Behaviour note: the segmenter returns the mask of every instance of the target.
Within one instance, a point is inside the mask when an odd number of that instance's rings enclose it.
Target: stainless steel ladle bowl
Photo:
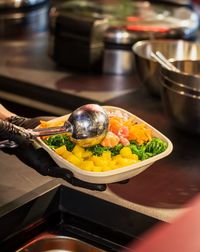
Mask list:
[[[68,119],[63,126],[59,127],[42,128],[30,129],[26,129],[18,127],[19,133],[23,134],[24,136],[29,138],[33,138],[58,134],[64,133],[68,135],[72,141],[78,144],[83,147],[88,147],[97,144],[101,142],[105,136],[108,130],[108,126],[109,122],[108,116],[104,108],[96,104],[87,104],[80,107],[71,113]]]

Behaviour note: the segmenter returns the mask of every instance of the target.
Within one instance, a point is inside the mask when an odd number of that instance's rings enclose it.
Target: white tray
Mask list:
[[[124,115],[129,117],[130,116],[134,116],[136,122],[141,123],[145,123],[152,131],[154,137],[157,137],[167,142],[167,149],[163,152],[155,156],[131,165],[116,169],[102,172],[94,172],[83,170],[69,162],[57,154],[49,147],[41,140],[43,139],[38,138],[40,145],[47,151],[57,164],[59,166],[67,169],[73,172],[74,176],[77,178],[87,182],[95,183],[99,184],[104,183],[112,183],[122,181],[130,178],[142,172],[155,162],[167,156],[172,152],[173,146],[170,140],[165,136],[153,127],[141,119],[125,110],[117,107],[109,106],[103,106],[106,110],[110,112],[118,110]],[[67,120],[70,114],[64,116],[58,117],[50,121],[54,122],[62,120]]]

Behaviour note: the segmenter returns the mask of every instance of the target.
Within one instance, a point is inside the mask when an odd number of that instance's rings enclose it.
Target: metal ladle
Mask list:
[[[176,71],[176,72],[180,72],[181,71],[177,68],[166,58],[165,57],[161,52],[157,51],[155,52],[157,53],[151,52],[152,59],[153,58],[164,67],[169,70]]]
[[[108,130],[108,126],[109,122],[108,116],[105,110],[100,106],[96,104],[88,104],[80,107],[71,113],[68,119],[63,126],[59,127],[42,128],[30,129],[25,129],[17,126],[18,133],[24,136],[29,139],[31,139],[43,136],[47,136],[64,133],[68,135],[72,141],[78,144],[83,147],[88,147],[100,143],[105,136]]]

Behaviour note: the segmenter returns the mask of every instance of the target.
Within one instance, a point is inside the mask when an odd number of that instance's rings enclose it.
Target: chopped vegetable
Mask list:
[[[101,146],[103,145],[97,144],[99,145],[90,146],[92,147],[87,147],[86,150],[91,151],[93,155],[100,156],[104,153],[103,152],[107,151],[108,150],[110,149],[107,147]]]
[[[54,135],[49,137],[45,139],[44,140],[44,141],[50,148],[55,149],[63,145],[65,145],[68,151],[72,151],[75,145],[76,144],[71,141],[70,141],[69,137],[63,134],[58,134],[60,135]]]
[[[119,143],[119,145],[118,143],[115,147],[111,148],[110,147],[110,151],[112,155],[113,156],[117,155],[121,152],[120,151],[123,147],[123,145]]]
[[[119,143],[120,139],[117,135],[110,131],[109,130],[107,134],[101,143],[102,146],[107,147],[113,147],[117,145]]]
[[[140,160],[144,160],[148,158],[156,155],[166,150],[167,146],[167,143],[162,140],[158,138],[153,138],[153,139],[145,144],[139,145],[134,141],[131,141],[130,149],[132,150],[132,153],[134,153],[138,156]]]
[[[153,138],[151,141],[146,144],[146,152],[152,153],[153,155],[153,156],[161,153],[166,150],[167,146],[167,143],[162,140],[158,138]]]

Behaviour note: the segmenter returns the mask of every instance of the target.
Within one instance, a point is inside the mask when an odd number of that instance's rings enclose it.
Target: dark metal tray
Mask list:
[[[81,192],[69,188],[59,183],[55,184],[55,179],[41,187],[0,209],[0,244],[1,252],[9,252],[18,250],[31,242],[43,233],[47,233],[53,236],[61,236],[74,238],[103,250],[108,251],[119,251],[126,248],[130,242],[138,241],[143,233],[151,228],[160,221],[153,218],[126,208]]]
[[[104,251],[89,244],[74,238],[65,236],[54,236],[47,234],[40,236],[29,243],[22,248],[16,251],[19,252],[79,252],[77,251],[86,252],[104,252]]]

